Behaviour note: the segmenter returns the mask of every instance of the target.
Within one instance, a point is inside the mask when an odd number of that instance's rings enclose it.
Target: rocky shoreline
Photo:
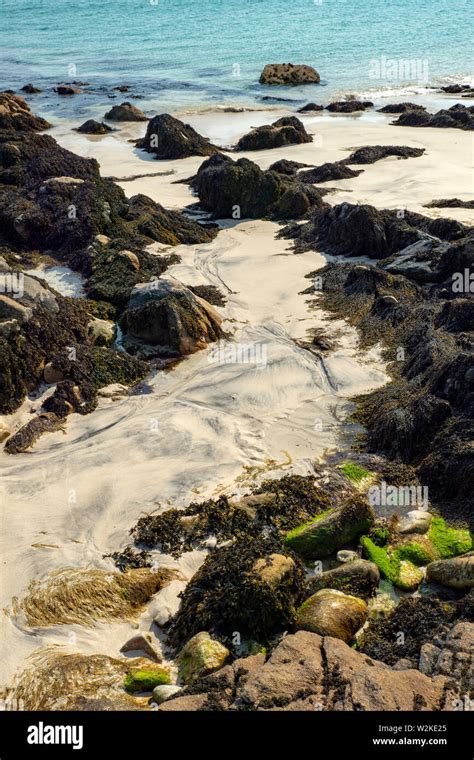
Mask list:
[[[27,709],[84,710],[455,710],[473,691],[474,622],[473,618],[474,560],[472,529],[473,433],[472,273],[474,253],[473,228],[450,217],[376,208],[366,203],[335,202],[325,182],[360,181],[372,164],[386,159],[406,163],[421,161],[426,148],[400,145],[366,145],[349,150],[345,158],[318,164],[304,161],[314,136],[292,115],[251,130],[235,143],[235,152],[256,152],[256,161],[233,155],[167,113],[150,120],[136,148],[165,161],[204,157],[194,174],[178,181],[195,194],[194,209],[167,209],[142,192],[128,197],[117,182],[103,177],[97,161],[73,154],[43,132],[50,124],[33,114],[21,98],[5,92],[0,95],[0,271],[5,288],[0,296],[0,411],[8,421],[36,391],[41,399],[29,421],[14,430],[3,421],[0,434],[11,460],[47,445],[47,431],[68,430],[76,415],[93,415],[104,393],[119,400],[144,392],[151,373],[172,374],[177,363],[229,340],[231,324],[220,313],[227,295],[214,285],[184,284],[175,274],[192,250],[220,239],[225,221],[269,219],[280,224],[279,239],[290,241],[292,258],[310,252],[324,255],[329,263],[306,276],[313,282],[304,292],[311,305],[357,329],[362,350],[380,346],[392,381],[354,398],[354,420],[364,426],[349,452],[333,452],[311,464],[311,474],[279,473],[274,459],[242,493],[191,499],[179,507],[162,504],[128,523],[131,539],[121,536],[121,548],[82,566],[36,577],[12,602],[9,616],[17,629],[31,631],[130,622],[137,629],[114,656],[49,645],[35,650],[4,692]],[[398,109],[398,125],[472,129],[472,108],[460,105],[432,116],[419,109]],[[27,270],[50,263],[65,265],[83,277],[85,296],[65,297]],[[314,329],[312,335],[291,342],[307,358],[324,364],[335,348],[335,339]],[[163,555],[182,561],[199,555],[199,562],[185,578],[181,566],[162,564]],[[260,151],[276,151],[268,170],[259,166]],[[331,110],[344,113],[360,109],[349,99]],[[431,203],[447,210],[461,202],[447,199]],[[198,222],[190,211],[207,212]]]

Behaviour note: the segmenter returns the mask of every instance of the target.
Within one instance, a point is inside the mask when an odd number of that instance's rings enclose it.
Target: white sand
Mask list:
[[[31,579],[43,578],[50,571],[65,567],[114,566],[101,555],[128,543],[128,531],[140,515],[159,509],[158,504],[179,506],[223,492],[239,495],[257,478],[291,472],[307,473],[328,450],[347,448],[347,398],[383,384],[387,379],[377,349],[365,354],[358,349],[356,333],[342,321],[327,323],[321,310],[308,308],[313,299],[299,294],[310,284],[304,275],[326,263],[321,254],[292,255],[289,242],[275,239],[279,225],[262,221],[227,222],[212,244],[174,248],[183,260],[166,274],[187,284],[206,283],[217,285],[229,300],[221,312],[234,347],[259,346],[258,363],[212,363],[212,348],[188,358],[173,370],[151,378],[152,394],[114,402],[104,399],[93,415],[69,417],[66,436],[60,432],[43,436],[30,453],[13,456],[0,453],[3,492],[0,548],[3,564],[0,602],[7,607],[13,595],[21,595]],[[311,145],[247,154],[264,168],[282,156],[316,164],[345,157],[353,147],[370,144],[424,145],[428,151],[422,158],[403,161],[389,159],[368,167],[360,177],[336,183],[340,190],[329,198],[332,203],[349,200],[417,210],[434,197],[468,197],[472,175],[468,160],[471,135],[458,131],[387,127],[387,119],[326,118],[305,118],[306,125],[319,139]],[[59,127],[53,132],[62,145],[100,160],[103,175],[126,176],[173,170],[174,175],[144,178],[121,183],[128,196],[142,191],[167,207],[181,208],[195,200],[187,185],[172,185],[173,180],[194,174],[202,158],[160,163],[136,151],[125,139],[144,133],[144,125],[133,125],[112,135],[91,139]],[[0,683],[5,683],[33,649],[51,643],[66,644],[70,631],[63,626],[36,632],[24,630],[7,617],[2,625],[4,642],[0,668]],[[73,631],[76,651],[116,654],[133,627],[121,622]],[[195,127],[219,142],[233,142],[249,125],[269,121],[268,114],[220,114],[213,131],[208,128],[210,114],[190,118]],[[323,325],[329,334],[343,333],[337,349],[323,360],[294,344],[295,339],[304,338],[309,329]],[[202,552],[181,560],[179,566],[188,578],[203,559]],[[473,212],[443,209],[429,211],[465,220]],[[28,401],[21,410],[22,423],[27,413]],[[150,626],[146,615],[141,625]]]

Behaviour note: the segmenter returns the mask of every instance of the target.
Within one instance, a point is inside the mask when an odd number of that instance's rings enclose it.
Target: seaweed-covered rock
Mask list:
[[[240,138],[235,149],[236,151],[259,150],[263,150],[276,148],[291,144],[300,144],[312,142],[312,136],[307,133],[305,128],[301,121],[293,116],[289,117],[282,117],[270,125],[265,125],[255,128],[249,133]]]
[[[220,151],[219,148],[196,132],[192,127],[167,114],[160,114],[149,121],[145,137],[137,143],[137,147],[155,155],[157,159],[177,159],[195,155],[200,156],[209,156]]]
[[[187,643],[178,655],[178,660],[179,674],[183,681],[188,684],[199,679],[204,676],[209,674],[223,666],[230,654],[229,650],[218,641],[212,639],[208,632],[202,631],[193,636]]]
[[[474,111],[473,107],[467,107],[461,104],[456,104],[448,109],[443,109],[433,114],[427,112],[415,111],[411,110],[401,114],[397,120],[391,123],[397,126],[426,127],[445,128],[456,128],[464,130],[474,130]]]
[[[456,198],[450,199],[441,199],[435,200],[423,205],[427,208],[461,208],[474,209],[474,200],[463,200]]]
[[[21,90],[26,93],[29,94],[37,94],[42,92],[43,91],[39,88],[35,87],[33,84],[29,83],[22,86]]]
[[[415,591],[423,580],[423,572],[410,560],[414,559],[413,551],[408,553],[394,547],[383,547],[377,546],[368,536],[362,536],[361,542],[365,555],[369,560],[377,565],[382,575],[394,585],[399,588],[406,591]],[[408,555],[411,559],[405,559]]]
[[[6,92],[0,92],[0,129],[3,130],[17,132],[31,132],[38,131],[50,128],[51,124],[44,119],[33,114],[26,102],[22,97]]]
[[[179,647],[197,632],[205,630],[230,642],[235,632],[239,632],[242,640],[249,639],[264,641],[274,633],[284,630],[294,623],[297,606],[303,601],[305,588],[304,571],[301,563],[294,559],[294,564],[283,567],[284,573],[274,573],[275,565],[272,555],[283,553],[278,542],[270,539],[241,537],[230,546],[220,547],[210,554],[188,584],[182,595],[180,608],[169,629],[169,640],[172,646]],[[262,558],[266,561],[265,567],[270,567],[271,578],[263,571]]]
[[[355,498],[349,499],[345,505],[322,514],[306,523],[295,528],[286,535],[285,542],[286,546],[307,559],[320,559],[328,556],[369,530],[374,520],[374,513],[364,498]]]
[[[124,102],[119,105],[115,105],[105,114],[104,118],[114,121],[130,121],[137,122],[147,121],[147,117],[140,109],[128,102]]]
[[[359,101],[355,99],[350,99],[342,101],[337,101],[333,102],[326,106],[326,110],[336,113],[351,113],[365,110],[369,108],[373,107],[373,103],[369,101]]]
[[[320,590],[304,602],[298,610],[296,620],[296,629],[305,630],[324,636],[329,636],[349,642],[357,631],[362,627],[367,619],[368,611],[367,606],[363,600],[354,596],[346,594],[336,590],[324,588]]]
[[[78,132],[86,134],[101,135],[106,134],[112,131],[112,128],[107,125],[103,122],[99,122],[93,119],[89,119],[77,128]]]
[[[298,113],[316,112],[324,110],[324,106],[311,102],[297,110]]]
[[[218,227],[210,224],[204,226],[199,224],[181,212],[172,210],[168,210],[143,194],[138,194],[129,199],[124,217],[129,230],[140,234],[151,240],[168,245],[191,244],[199,244],[209,242],[215,238],[218,232]]]
[[[274,171],[262,171],[258,165],[242,157],[236,162],[228,160],[210,163],[197,174],[195,184],[202,208],[211,212],[215,218],[258,218],[268,216],[287,219],[298,218],[306,213],[312,206],[323,206],[321,194],[309,185],[296,182],[291,178]]]
[[[342,565],[311,577],[308,582],[308,588],[312,594],[322,589],[328,588],[333,589],[365,599],[369,598],[373,596],[380,580],[380,573],[378,567],[372,562],[358,558],[347,561],[346,559]]]
[[[260,76],[260,84],[267,85],[289,85],[291,86],[305,84],[319,84],[320,80],[320,75],[314,68],[308,65],[286,63],[288,64],[267,64],[264,68]]]
[[[46,432],[55,432],[63,429],[63,420],[55,414],[50,412],[46,412],[38,415],[24,425],[13,435],[7,441],[4,448],[6,453],[13,454],[22,453],[31,448],[41,435]]]
[[[357,177],[364,170],[353,170],[342,161],[331,163],[326,163],[304,172],[300,172],[298,175],[298,179],[305,182],[314,183],[319,183]]]
[[[426,111],[426,108],[420,104],[416,104],[409,102],[401,102],[403,103],[388,104],[377,110],[381,113],[396,114],[404,113],[408,111]]]
[[[422,156],[425,151],[425,148],[415,148],[407,146],[375,145],[362,147],[351,153],[348,158],[344,159],[344,163],[351,164],[372,164],[379,160],[383,159],[390,156],[394,156],[403,159]]]
[[[171,683],[171,678],[168,670],[160,665],[155,665],[151,662],[138,667],[131,667],[124,680],[123,685],[126,691],[133,694],[140,692],[151,692],[159,685]]]
[[[282,174],[290,176],[295,176],[299,168],[304,168],[309,166],[308,164],[286,159],[280,159],[272,164],[269,168],[269,171],[275,171]]]
[[[445,559],[436,561],[429,564],[427,568],[427,579],[455,589],[468,590],[474,588],[474,551],[465,555],[451,559]]]
[[[153,346],[159,346],[166,352],[170,352],[174,355],[184,355],[192,353],[223,336],[220,325],[221,319],[213,307],[195,295],[187,288],[176,281],[158,280],[151,283],[137,284],[132,292],[128,306],[121,320],[121,326],[128,337]]]

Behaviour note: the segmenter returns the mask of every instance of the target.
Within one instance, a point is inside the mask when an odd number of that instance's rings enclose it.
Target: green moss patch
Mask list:
[[[305,523],[297,526],[287,533],[285,539],[285,543],[290,546],[291,546],[293,540],[305,532],[306,530],[324,517],[325,517],[332,512],[332,509],[328,509],[313,518]]]
[[[412,590],[422,581],[422,576],[416,565],[412,560],[413,558],[420,558],[416,551],[412,551],[400,552],[400,549],[388,550],[386,548],[377,546],[369,537],[363,536],[360,540],[367,558],[376,564],[384,577],[394,585],[403,590]],[[407,553],[412,559],[408,559]]]
[[[373,474],[365,469],[359,465],[355,463],[349,462],[345,462],[341,467],[342,472],[353,482],[357,484],[363,480],[369,477]]]
[[[159,668],[153,669],[139,669],[127,674],[124,680],[124,687],[127,692],[132,693],[152,691],[156,686],[164,684],[171,684],[171,679],[169,674],[166,670]]]
[[[428,535],[429,539],[439,554],[442,559],[454,557],[471,551],[473,547],[473,538],[471,532],[467,529],[459,529],[448,527],[442,517],[434,517]]]

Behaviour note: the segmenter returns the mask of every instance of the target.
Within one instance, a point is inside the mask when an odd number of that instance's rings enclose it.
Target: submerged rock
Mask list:
[[[289,63],[285,64],[267,64],[264,68],[260,76],[260,84],[269,85],[288,85],[313,84],[319,84],[320,80],[320,75],[313,67],[302,64],[298,65]]]
[[[276,148],[291,144],[300,144],[312,142],[312,136],[307,133],[305,128],[301,121],[293,116],[288,117],[282,117],[270,125],[265,125],[255,128],[249,133],[240,138],[235,149],[236,151],[259,150],[263,150]]]
[[[354,596],[345,594],[339,591],[325,588],[317,592],[303,603],[297,612],[296,627],[299,630],[311,631],[322,636],[331,636],[344,641],[348,643],[367,620],[368,610],[367,606],[363,600]]]
[[[122,104],[113,106],[105,115],[104,118],[114,121],[130,121],[139,122],[148,120],[146,116],[142,111],[132,104],[128,102],[123,102]]]
[[[213,640],[207,632],[203,631],[198,633],[189,640],[179,654],[178,659],[179,674],[183,681],[188,684],[198,680],[202,677],[209,674],[223,666],[230,654],[229,650],[216,640]]]
[[[42,90],[34,86],[34,85],[30,83],[23,86],[22,86],[21,90],[26,93],[29,94],[37,94],[42,92]]]
[[[134,651],[143,652],[151,659],[157,662],[162,662],[162,655],[159,646],[157,646],[157,640],[149,633],[139,633],[128,640],[120,649],[121,654]]]
[[[196,132],[192,127],[167,114],[160,114],[149,121],[145,137],[137,143],[137,147],[155,155],[157,159],[177,159],[192,156],[208,156],[219,152],[219,148]]]
[[[153,346],[158,346],[174,355],[187,355],[203,348],[208,344],[224,336],[220,326],[221,320],[215,309],[178,282],[166,280],[157,280],[151,283],[137,284],[132,292],[128,306],[121,320],[121,326],[128,337]]]

